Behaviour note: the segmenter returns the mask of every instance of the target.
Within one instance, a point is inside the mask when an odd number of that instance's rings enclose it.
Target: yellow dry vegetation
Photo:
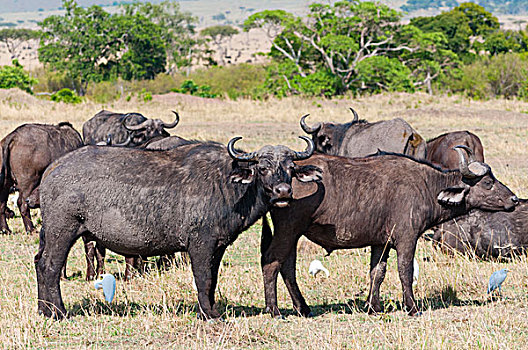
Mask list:
[[[197,349],[209,348],[320,349],[392,348],[397,349],[489,349],[522,348],[528,344],[528,263],[525,257],[507,263],[474,261],[462,256],[449,257],[435,251],[429,242],[420,240],[417,254],[421,275],[415,293],[423,313],[422,317],[410,318],[401,311],[401,289],[393,253],[390,258],[387,276],[381,290],[383,302],[388,313],[370,317],[362,311],[368,288],[368,249],[338,251],[329,256],[320,248],[304,240],[299,245],[298,276],[300,286],[314,314],[313,319],[294,316],[286,289],[279,281],[279,305],[288,316],[282,321],[263,314],[264,298],[259,261],[260,225],[256,225],[242,235],[228,250],[221,267],[217,295],[220,309],[225,312],[225,321],[211,324],[196,319],[196,300],[190,268],[181,264],[159,273],[153,266],[148,273],[128,283],[118,279],[116,297],[111,305],[105,304],[101,291],[95,291],[92,283],[83,281],[85,265],[81,243],[73,247],[68,263],[70,279],[61,282],[63,298],[73,317],[60,323],[36,315],[36,280],[33,261],[39,237],[23,233],[20,217],[9,221],[15,234],[0,237],[0,344],[6,348],[174,348]],[[403,117],[425,138],[431,138],[443,132],[468,129],[478,135],[483,142],[486,159],[497,177],[521,197],[528,197],[528,103],[510,100],[472,101],[456,96],[430,96],[423,94],[387,94],[355,99],[349,98],[327,100],[292,98],[265,101],[204,99],[176,94],[156,96],[149,103],[121,100],[105,106],[90,102],[74,105],[59,104],[39,99],[16,90],[0,90],[0,135],[4,136],[20,124],[29,122],[54,123],[68,120],[80,131],[83,122],[103,108],[121,112],[137,111],[148,117],[172,120],[171,109],[180,112],[181,122],[172,132],[184,137],[225,142],[233,136],[244,136],[239,145],[250,152],[266,144],[282,144],[301,149],[305,144],[296,137],[303,134],[298,123],[302,114],[312,113],[307,122],[330,121],[344,122],[352,119],[347,107],[354,107],[361,117],[370,121]],[[504,300],[489,302],[485,286],[491,273],[505,267],[512,270],[503,286]],[[308,264],[317,257],[330,271],[330,278],[308,275]],[[110,254],[106,271],[119,275],[124,267],[122,256]]]

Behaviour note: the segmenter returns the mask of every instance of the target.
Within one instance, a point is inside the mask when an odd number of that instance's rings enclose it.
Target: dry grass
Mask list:
[[[69,274],[75,276],[61,283],[65,304],[74,316],[66,321],[54,322],[36,314],[36,282],[32,258],[37,249],[37,237],[23,234],[21,220],[17,218],[9,222],[17,234],[0,237],[0,343],[3,347],[58,348],[295,348],[478,348],[495,349],[524,347],[528,342],[527,311],[528,263],[525,257],[507,264],[475,261],[459,256],[452,258],[435,252],[427,241],[420,241],[417,255],[421,274],[415,294],[425,313],[421,317],[409,318],[400,310],[401,290],[393,253],[382,289],[382,298],[388,313],[375,317],[366,315],[362,310],[367,290],[368,250],[362,249],[336,252],[326,258],[323,249],[305,242],[299,247],[298,276],[301,288],[316,317],[306,319],[294,316],[285,287],[279,282],[279,305],[288,316],[285,320],[276,320],[262,313],[264,302],[259,260],[259,224],[244,233],[228,250],[221,269],[217,299],[227,321],[211,324],[196,320],[196,296],[191,286],[192,276],[189,267],[179,266],[159,274],[155,269],[129,283],[118,280],[116,299],[111,305],[106,305],[101,293],[83,280],[85,264],[80,243],[75,246],[69,259]],[[89,103],[73,106],[42,101],[15,90],[0,90],[0,136],[6,134],[24,122],[54,123],[68,119],[80,130],[82,123],[102,108],[118,111],[139,111],[149,117],[171,118],[170,109],[179,110],[182,122],[173,132],[185,137],[223,141],[237,135],[245,136],[240,145],[249,151],[268,143],[280,143],[299,148],[305,145],[295,137],[302,134],[297,122],[303,113],[311,113],[310,122],[325,120],[345,121],[351,118],[346,107],[354,106],[362,117],[372,121],[400,116],[408,120],[426,139],[449,130],[468,129],[478,134],[483,142],[487,160],[498,177],[520,196],[528,196],[528,162],[526,158],[528,127],[528,103],[502,100],[475,102],[456,97],[432,97],[421,94],[380,95],[361,99],[309,100],[295,98],[262,102],[209,100],[174,94],[154,97],[149,103],[119,101],[106,106]],[[490,303],[485,294],[489,274],[507,265],[512,271],[504,284],[504,300]],[[309,261],[318,257],[331,272],[330,278],[312,278],[308,273]],[[117,275],[124,267],[120,256],[110,254],[107,270]]]

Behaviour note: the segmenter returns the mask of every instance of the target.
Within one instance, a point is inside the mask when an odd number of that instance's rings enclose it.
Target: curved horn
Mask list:
[[[128,115],[123,119],[122,124],[127,130],[131,131],[135,131],[140,130],[146,128],[148,124],[152,122],[151,120],[147,119],[143,122],[137,125],[127,125],[126,122]]]
[[[354,117],[354,120],[353,118],[352,123],[356,123],[360,120],[359,119],[357,112],[351,107],[349,107],[350,111],[353,113]]]
[[[468,163],[471,163],[475,161],[474,156],[473,150],[469,147],[465,145],[458,145],[454,147],[463,148],[468,153],[469,159]]]
[[[463,145],[458,145],[453,148],[458,154],[459,156],[459,169],[461,174],[465,177],[475,177],[476,175],[469,170],[468,163],[465,155],[462,149],[466,150],[470,155],[472,151],[468,147]]]
[[[175,118],[174,122],[173,122],[169,124],[163,122],[162,125],[163,128],[174,128],[179,122],[179,118],[180,120],[179,114],[175,111],[173,111],[171,112],[175,114]]]
[[[113,146],[124,147],[128,146],[131,142],[132,138],[131,134],[128,134],[127,138],[123,143],[119,143],[113,144]]]
[[[227,146],[228,152],[230,156],[234,159],[242,161],[256,161],[257,156],[256,152],[246,153],[241,153],[237,152],[234,148],[234,143],[243,138],[241,137],[233,137],[229,142]]]
[[[307,114],[302,117],[301,116],[300,123],[301,127],[305,132],[309,134],[313,134],[319,131],[321,127],[321,123],[318,123],[316,124],[312,127],[308,126],[305,121],[305,118],[309,116],[309,114]]]
[[[315,145],[313,141],[309,137],[303,136],[299,136],[299,138],[303,139],[308,145],[305,151],[301,152],[294,152],[294,160],[301,160],[309,158],[314,152],[315,148]]]

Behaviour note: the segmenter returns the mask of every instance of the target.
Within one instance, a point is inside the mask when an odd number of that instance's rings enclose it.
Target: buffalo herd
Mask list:
[[[18,204],[26,232],[34,231],[29,208],[40,208],[42,220],[38,252],[34,260],[37,278],[39,314],[60,319],[67,315],[61,293],[60,283],[70,249],[79,238],[84,239],[87,262],[87,280],[103,273],[106,248],[123,255],[127,263],[125,280],[131,277],[130,266],[136,264],[138,258],[186,252],[189,256],[198,295],[199,317],[216,320],[221,315],[215,307],[215,293],[220,263],[226,249],[245,230],[262,217],[261,261],[264,283],[266,310],[275,316],[280,316],[276,288],[278,273],[282,276],[292,299],[294,309],[305,317],[311,313],[296,281],[297,242],[303,235],[330,253],[334,250],[371,247],[369,293],[366,306],[369,313],[381,312],[380,287],[384,279],[390,250],[396,250],[398,271],[403,291],[403,307],[411,315],[419,314],[413,291],[413,261],[418,240],[428,229],[434,246],[451,254],[460,253],[483,259],[506,258],[522,253],[527,246],[528,202],[518,198],[494,176],[490,167],[485,163],[482,143],[476,135],[467,131],[449,132],[426,142],[407,122],[400,118],[372,123],[362,119],[351,109],[353,121],[343,124],[324,122],[308,125],[305,114],[300,120],[301,129],[312,137],[300,136],[306,143],[306,150],[298,151],[279,145],[266,145],[257,151],[246,152],[234,147],[241,137],[232,138],[226,145],[211,141],[188,140],[168,134],[179,122],[179,115],[170,123],[145,117],[138,113],[116,113],[103,110],[84,123],[81,136],[67,121],[57,125],[23,124],[1,140],[0,203],[0,231],[10,233],[7,221],[14,213],[6,206],[9,193],[19,191]],[[270,212],[273,231],[265,217]]]

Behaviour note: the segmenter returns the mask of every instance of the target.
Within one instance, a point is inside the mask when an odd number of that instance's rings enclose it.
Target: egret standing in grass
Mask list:
[[[503,269],[498,271],[497,271],[492,274],[489,280],[488,287],[488,294],[492,293],[492,292],[498,288],[499,292],[499,296],[503,297],[502,296],[502,292],[501,287],[502,284],[505,280],[509,271],[508,269]]]
[[[94,286],[96,290],[101,289],[103,289],[103,293],[106,301],[109,303],[111,303],[114,297],[116,288],[116,280],[114,276],[110,274],[103,274],[102,276],[101,274],[101,279],[94,281]]]

